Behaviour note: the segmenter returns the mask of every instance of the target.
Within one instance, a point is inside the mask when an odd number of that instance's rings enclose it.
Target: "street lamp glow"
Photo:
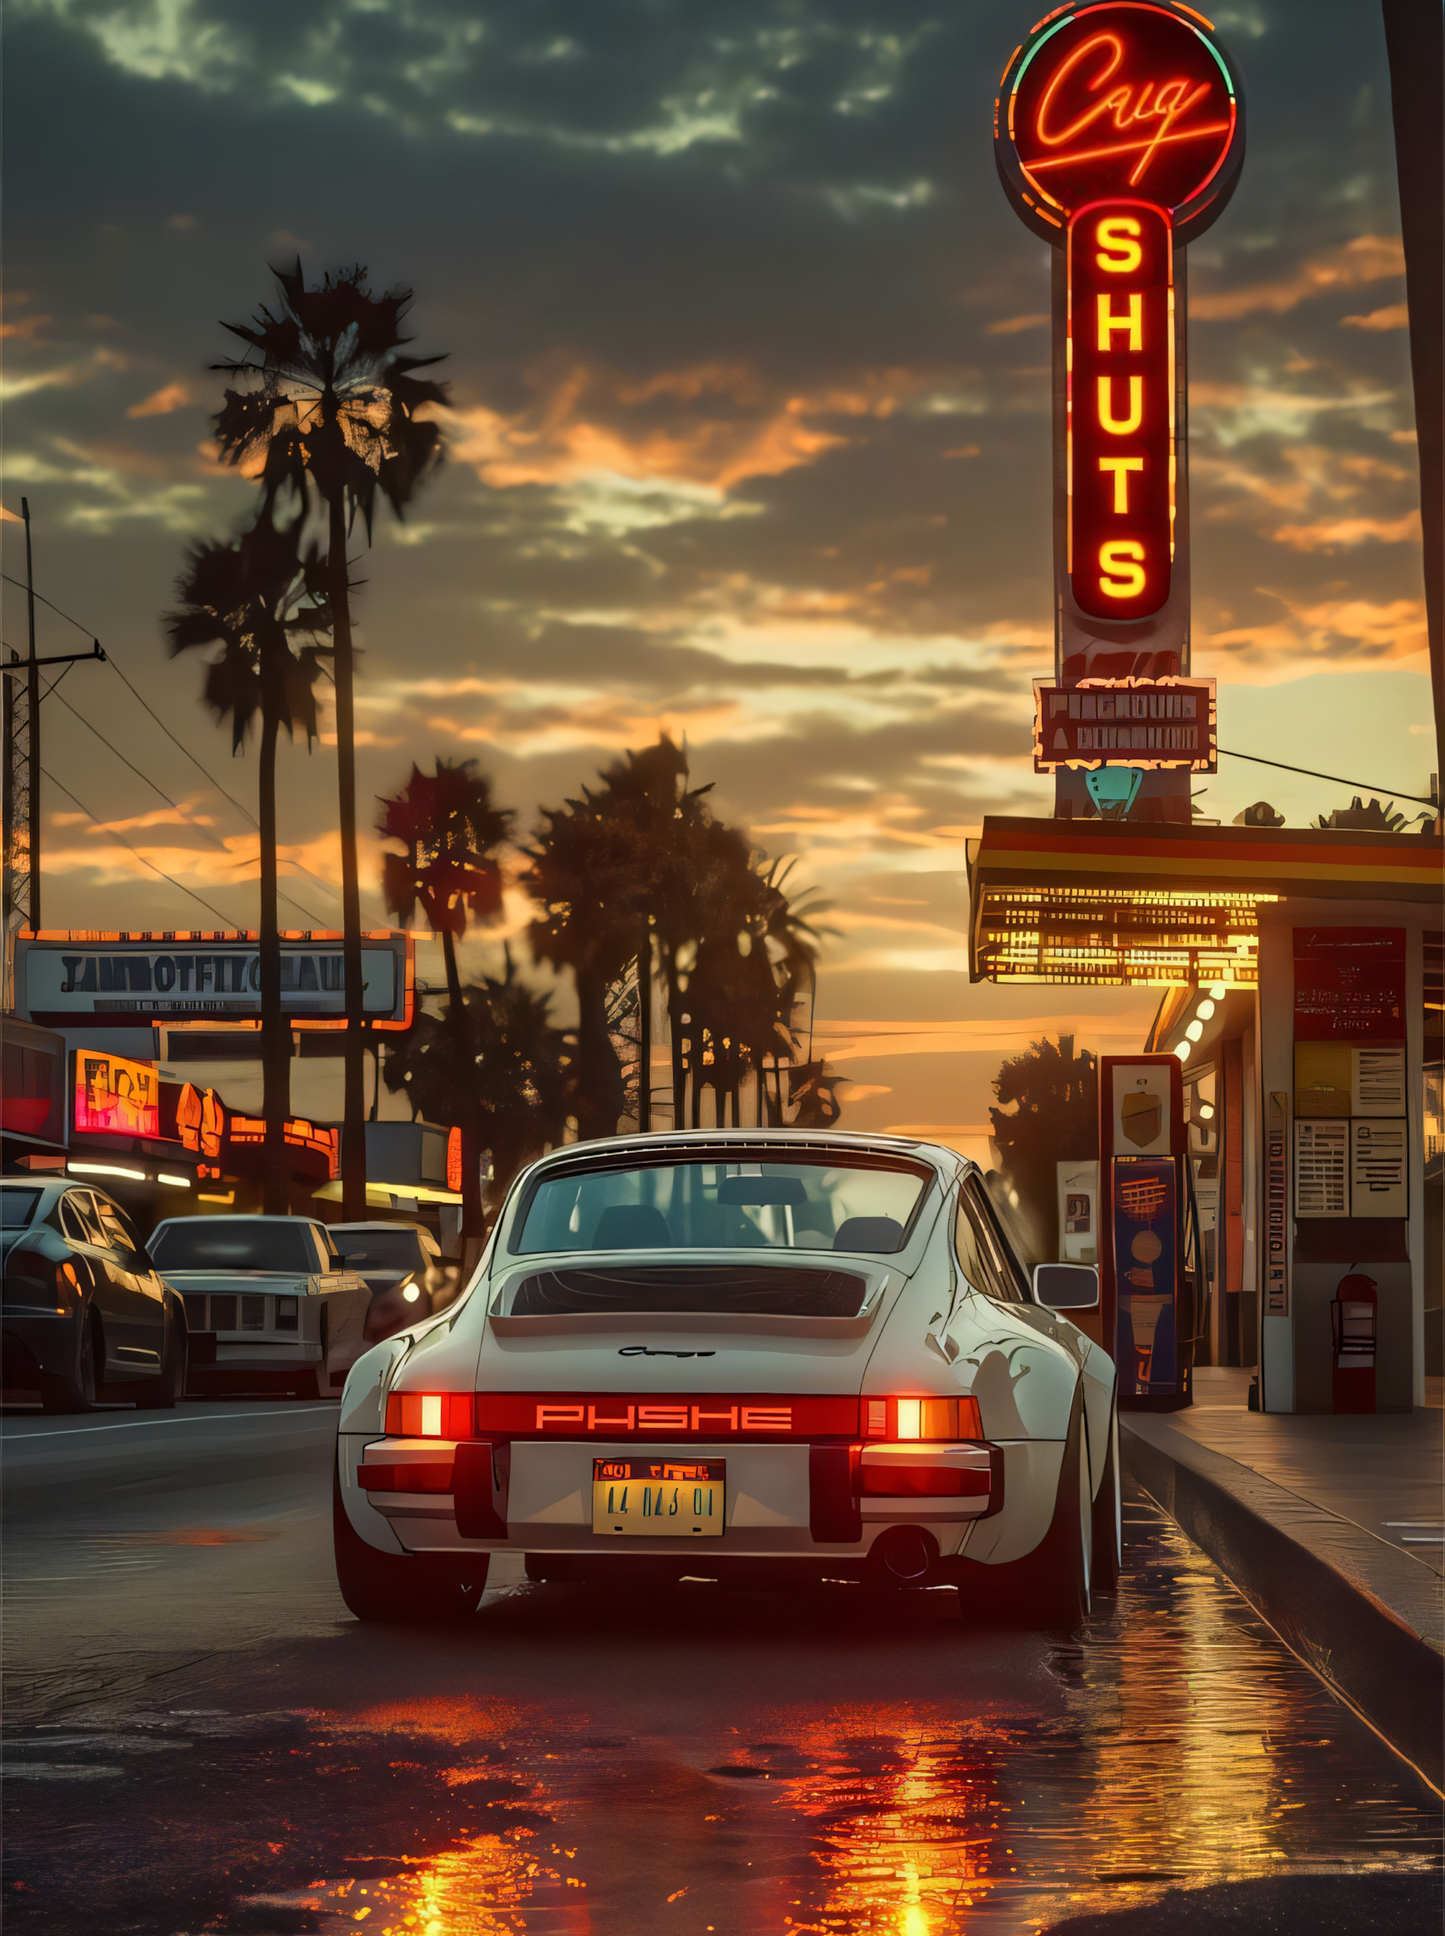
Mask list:
[[[1190,1022],[1185,1032],[1186,1036],[1190,1042],[1198,1042],[1204,1031],[1204,1023],[1198,1019]]]
[[[160,1183],[174,1187],[191,1187],[192,1179],[182,1175],[163,1172],[158,1172],[156,1180]]]
[[[1183,1040],[1174,1047],[1173,1054],[1183,1063],[1187,1060],[1192,1050],[1192,1043],[1188,1040]]]
[[[1216,1006],[1213,1000],[1205,999],[1199,1003],[1196,1009],[1196,1015],[1203,1021],[1207,1021],[1212,1018],[1216,1010]]]
[[[1209,998],[1216,1002],[1223,1000],[1228,991],[1228,985],[1223,982],[1212,984],[1208,991]]]
[[[112,1165],[89,1163],[71,1163],[67,1165],[69,1173],[120,1177],[140,1181],[147,1181],[146,1172],[132,1168]]]

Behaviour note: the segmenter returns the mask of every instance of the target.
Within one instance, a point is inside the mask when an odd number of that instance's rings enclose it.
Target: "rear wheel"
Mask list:
[[[1092,1590],[1099,1594],[1117,1592],[1121,1569],[1122,1520],[1117,1409],[1111,1408],[1105,1466],[1099,1489],[1092,1502]]]
[[[1019,1560],[991,1566],[963,1559],[959,1581],[961,1610],[966,1622],[1072,1632],[1090,1612],[1093,1532],[1092,1503],[1083,1440],[1084,1429],[1081,1397],[1076,1395],[1068,1430],[1052,1518],[1047,1533],[1036,1548]]]
[[[173,1315],[167,1325],[165,1356],[159,1377],[142,1385],[135,1402],[138,1409],[173,1409],[184,1395],[187,1365],[186,1334]]]
[[[83,1311],[77,1329],[73,1361],[65,1372],[42,1374],[40,1381],[41,1404],[44,1412],[65,1414],[87,1412],[95,1406],[97,1394],[97,1366],[101,1361],[95,1321],[90,1311]]]
[[[344,1507],[338,1475],[333,1478],[333,1522],[336,1572],[342,1597],[350,1611],[363,1623],[434,1624],[466,1619],[475,1613],[487,1579],[489,1556],[485,1554],[456,1558],[441,1554],[390,1554],[377,1551],[357,1534]]]

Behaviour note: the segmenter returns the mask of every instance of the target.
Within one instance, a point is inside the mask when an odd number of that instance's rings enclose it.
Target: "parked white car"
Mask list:
[[[948,1149],[884,1136],[798,1131],[683,1132],[565,1146],[530,1167],[513,1186],[473,1280],[458,1304],[367,1351],[347,1378],[339,1423],[334,1512],[338,1577],[348,1606],[362,1619],[439,1616],[476,1607],[492,1552],[521,1551],[532,1579],[622,1578],[638,1584],[685,1575],[779,1583],[852,1578],[874,1586],[954,1585],[964,1606],[1040,1626],[1072,1626],[1118,1575],[1119,1495],[1114,1362],[1059,1309],[1097,1303],[1097,1276],[1085,1265],[1040,1265],[1031,1283],[996,1215],[977,1167]]]
[[[235,1392],[288,1392],[309,1397],[338,1395],[350,1368],[367,1346],[365,1329],[372,1296],[360,1274],[343,1266],[321,1221],[295,1216],[196,1216],[165,1219],[153,1232],[147,1249],[168,1284],[182,1294],[191,1345],[187,1391],[194,1396]]]

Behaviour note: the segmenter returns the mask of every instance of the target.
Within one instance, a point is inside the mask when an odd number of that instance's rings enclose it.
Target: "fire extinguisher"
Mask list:
[[[1374,1413],[1376,1409],[1375,1365],[1378,1297],[1376,1281],[1363,1273],[1351,1273],[1342,1278],[1331,1306],[1333,1351],[1332,1364],[1332,1408],[1334,1413]]]

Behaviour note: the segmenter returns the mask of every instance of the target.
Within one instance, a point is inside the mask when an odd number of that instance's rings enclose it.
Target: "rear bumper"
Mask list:
[[[727,1462],[725,1531],[703,1539],[598,1535],[592,1530],[592,1460],[637,1452],[636,1443],[538,1441],[450,1443],[343,1434],[339,1441],[343,1501],[357,1532],[387,1551],[501,1551],[671,1559],[684,1553],[730,1560],[864,1559],[875,1540],[890,1527],[912,1526],[929,1532],[943,1555],[961,1553],[976,1522],[993,1515],[1002,1505],[1003,1455],[996,1447],[952,1448],[984,1489],[949,1497],[894,1496],[862,1493],[860,1447],[846,1443],[769,1445],[726,1443],[649,1444],[648,1454],[662,1458],[718,1458]]]

